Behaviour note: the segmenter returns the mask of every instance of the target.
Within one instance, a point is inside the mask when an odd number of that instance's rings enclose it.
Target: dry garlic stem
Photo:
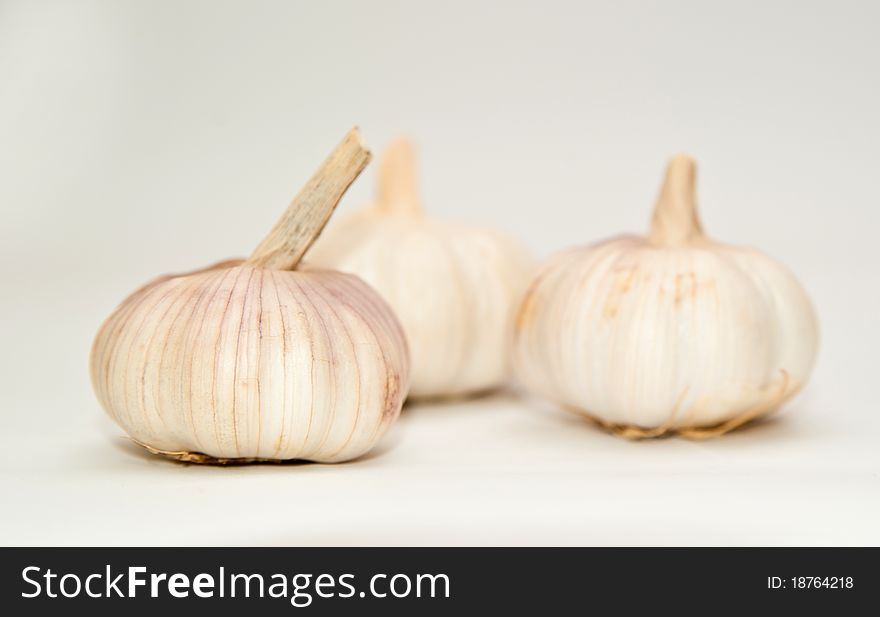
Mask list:
[[[101,404],[132,438],[149,450],[193,462],[237,462],[298,459],[331,462],[353,459],[369,450],[398,415],[408,387],[408,353],[402,331],[388,305],[359,278],[333,271],[293,270],[323,227],[345,190],[367,164],[370,155],[353,129],[296,197],[274,228],[246,262],[228,262],[187,274],[162,277],[133,293],[110,316],[97,334],[91,356],[92,381]]]
[[[696,164],[690,157],[681,154],[674,157],[668,165],[665,179],[654,212],[648,240],[654,245],[660,247],[674,247],[697,243],[704,239],[703,233],[697,212],[696,203]]]
[[[298,194],[270,232],[258,246],[245,264],[253,266],[282,270],[294,270],[302,257],[323,230],[336,206],[353,181],[357,178],[369,162],[371,155],[362,143],[359,131],[355,127],[326,160]]]
[[[388,213],[409,214],[420,214],[422,210],[419,197],[415,147],[409,139],[399,138],[390,143],[385,149],[379,166],[376,199],[376,208]]]
[[[401,320],[409,342],[413,361],[412,397],[442,397],[463,395],[488,390],[500,385],[507,377],[513,312],[531,270],[531,261],[522,246],[495,231],[439,222],[422,213],[418,194],[414,148],[408,140],[396,140],[387,147],[380,165],[376,203],[331,227],[308,256],[313,263],[357,274],[384,296]]]
[[[720,244],[704,237],[696,209],[694,161],[680,154],[670,162],[648,237],[626,236],[563,252],[547,262],[535,278],[519,310],[513,363],[518,377],[530,389],[627,437],[649,437],[675,431],[696,438],[717,435],[776,409],[799,390],[811,373],[817,347],[817,324],[810,301],[798,282],[783,266],[754,250]]]

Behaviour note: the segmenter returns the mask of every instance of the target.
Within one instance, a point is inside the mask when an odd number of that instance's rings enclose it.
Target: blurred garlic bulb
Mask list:
[[[543,266],[527,292],[517,317],[514,365],[519,379],[530,389],[627,437],[650,437],[672,431],[696,438],[717,435],[776,409],[799,390],[811,372],[817,348],[817,323],[810,301],[798,282],[784,267],[756,250],[723,245],[704,236],[695,205],[695,163],[683,155],[671,160],[648,237],[624,236],[558,254]]]
[[[485,391],[501,384],[508,375],[512,315],[531,270],[531,262],[522,246],[496,231],[443,223],[426,217],[418,200],[414,148],[407,140],[396,140],[386,149],[379,172],[376,205],[357,212],[326,231],[309,256],[309,262],[359,275],[388,301],[401,321],[409,343],[412,359],[412,383],[410,394],[415,397],[445,397]]]
[[[161,277],[130,295],[103,324],[95,340],[91,356],[92,382],[101,404],[132,438],[151,451],[194,462],[215,462],[300,459],[325,462],[349,460],[368,451],[398,415],[408,387],[408,354],[402,331],[388,305],[358,278],[338,272],[294,269],[353,180],[360,174],[370,157],[354,129],[300,192],[273,229],[247,261],[222,263],[198,272]]]

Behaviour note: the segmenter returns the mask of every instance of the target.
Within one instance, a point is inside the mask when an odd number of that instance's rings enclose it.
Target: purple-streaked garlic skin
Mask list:
[[[108,318],[96,336],[90,361],[93,385],[102,406],[133,439],[151,451],[191,462],[237,462],[299,460],[338,462],[354,459],[369,451],[398,416],[409,387],[409,352],[402,328],[387,303],[359,278],[331,270],[296,269],[351,183],[367,165],[370,156],[356,128],[347,135],[297,195],[283,215],[248,260],[223,262],[199,271],[161,277],[132,293]]]
[[[134,293],[108,319],[97,335],[92,355],[92,378],[99,400],[111,416],[135,440],[158,451],[200,453],[218,459],[306,460],[332,463],[356,458],[370,450],[399,414],[408,382],[408,352],[402,330],[386,302],[358,278],[333,271],[278,271],[241,265],[161,280]]]

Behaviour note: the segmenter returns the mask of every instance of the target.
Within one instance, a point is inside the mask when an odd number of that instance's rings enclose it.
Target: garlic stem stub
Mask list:
[[[716,436],[779,408],[803,386],[812,371],[818,344],[818,325],[811,302],[798,281],[783,266],[756,250],[722,244],[706,238],[697,215],[695,191],[696,167],[692,159],[679,154],[669,164],[647,237],[621,236],[589,246],[569,249],[551,258],[537,273],[520,307],[515,328],[514,372],[528,390],[592,419],[622,436],[636,438],[676,433],[695,438]]]
[[[154,452],[193,462],[236,462],[298,460],[336,462],[354,459],[371,449],[399,414],[409,383],[409,355],[403,332],[388,304],[357,277],[330,270],[299,268],[300,261],[326,223],[345,191],[369,162],[370,154],[353,128],[293,200],[279,221],[246,261],[227,261],[195,272],[161,277],[134,292],[108,317],[95,338],[90,360],[92,381],[97,397],[110,416],[137,442]]]
[[[358,275],[376,290],[392,305],[405,330],[412,354],[412,386],[409,394],[415,398],[444,398],[485,392],[502,384],[508,376],[513,314],[533,269],[531,259],[520,244],[494,230],[446,223],[431,218],[422,208],[418,192],[414,145],[407,139],[397,139],[386,148],[379,167],[377,196],[374,205],[359,211],[329,227],[309,255],[309,262]]]

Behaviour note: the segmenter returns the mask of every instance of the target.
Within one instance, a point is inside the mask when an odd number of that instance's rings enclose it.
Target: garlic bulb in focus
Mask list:
[[[627,437],[650,437],[672,431],[696,438],[720,434],[777,408],[799,390],[811,372],[817,349],[817,323],[810,301],[798,282],[784,267],[756,250],[720,244],[704,236],[697,216],[695,198],[695,163],[683,155],[671,160],[648,237],[624,236],[558,254],[542,267],[524,298],[517,318],[514,363],[516,374],[526,387]]]
[[[421,209],[417,193],[414,148],[407,140],[397,140],[386,149],[379,172],[376,204],[353,214],[326,231],[308,257],[311,263],[359,275],[391,304],[402,324],[409,343],[412,360],[411,397],[445,397],[486,391],[501,384],[508,376],[512,315],[531,270],[531,260],[522,246],[496,231],[439,222],[427,217]]]
[[[162,277],[133,293],[108,318],[97,335],[91,355],[92,382],[102,406],[135,440],[152,451],[190,462],[236,462],[297,459],[332,462],[354,459],[370,449],[398,415],[408,386],[408,353],[403,333],[388,305],[358,278],[338,272],[294,269],[324,225],[344,192],[370,160],[356,130],[351,132],[293,201],[287,211],[249,259],[243,262],[227,262],[193,273]]]

